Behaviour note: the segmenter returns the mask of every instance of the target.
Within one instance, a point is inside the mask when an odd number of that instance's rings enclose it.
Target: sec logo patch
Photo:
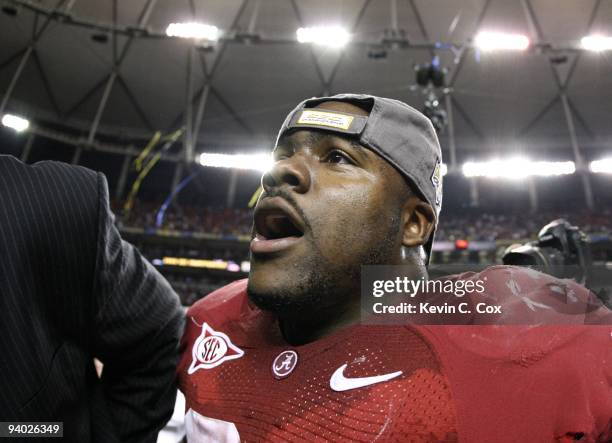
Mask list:
[[[244,352],[232,343],[230,339],[226,334],[213,330],[207,323],[203,323],[202,327],[202,331],[192,348],[192,362],[188,370],[188,374],[192,374],[199,369],[211,369],[219,365],[228,360],[237,359],[243,356]]]

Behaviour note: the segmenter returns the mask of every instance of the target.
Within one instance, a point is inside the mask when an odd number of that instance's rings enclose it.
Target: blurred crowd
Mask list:
[[[442,214],[440,224],[436,234],[436,241],[453,241],[459,239],[465,239],[473,241],[518,240],[534,239],[541,228],[555,219],[563,218],[575,225],[588,234],[612,235],[612,212],[608,208],[595,212],[562,213],[558,212],[545,212],[522,214],[493,214],[476,211],[459,214]]]
[[[179,296],[182,306],[190,306],[204,296],[234,281],[229,279],[212,278],[209,276],[194,276],[184,275],[162,272],[168,281]]]
[[[222,236],[232,236],[249,235],[251,230],[252,211],[247,209],[217,208],[210,207],[198,208],[173,204],[168,207],[161,218],[159,215],[161,204],[137,202],[130,211],[124,211],[122,207],[118,205],[114,206],[117,221],[120,226],[138,227],[146,230],[155,229],[161,229],[185,232],[202,232]],[[161,222],[158,226],[158,217]]]
[[[484,213],[475,208],[458,213],[442,213],[436,236],[436,242],[464,239],[471,241],[502,241],[523,242],[535,239],[540,229],[548,223],[558,218],[564,218],[589,234],[612,237],[612,209],[602,209],[595,212],[562,213],[556,212],[543,212],[532,214]],[[158,229],[178,231],[184,234],[197,233],[210,234],[227,239],[250,235],[253,213],[250,209],[205,208],[186,207],[174,204],[168,208],[159,227],[156,223],[160,204],[138,203],[129,213],[123,213],[121,205],[113,205],[119,228],[137,228],[149,231]],[[165,257],[178,257],[198,259],[222,260],[238,264],[249,259],[247,246],[234,242],[217,243],[184,241],[180,242],[159,242],[148,236],[141,236],[131,240],[147,258],[155,263]],[[203,296],[245,274],[233,273],[180,272],[175,268],[159,266],[160,271],[164,274],[180,297],[184,306],[189,306]]]
[[[436,241],[453,241],[457,239],[465,239],[475,241],[516,240],[533,239],[544,225],[558,218],[564,218],[588,233],[605,235],[612,233],[612,212],[609,208],[593,212],[565,213],[553,212],[545,212],[522,214],[495,214],[474,210],[451,214],[443,213],[436,235]],[[250,235],[252,220],[252,210],[231,208],[197,208],[173,204],[166,211],[160,226],[157,226],[157,217],[160,205],[139,202],[126,216],[121,216],[121,208],[116,209],[120,226],[138,227],[146,230],[153,229],[164,229],[185,232],[199,232],[222,236]]]

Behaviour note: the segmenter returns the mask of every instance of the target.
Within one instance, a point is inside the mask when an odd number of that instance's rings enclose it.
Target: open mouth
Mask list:
[[[299,242],[304,235],[305,229],[305,223],[293,207],[287,203],[287,201],[278,197],[268,197],[259,202],[254,215],[254,220],[255,236],[252,240],[250,246],[251,252],[258,255],[265,254],[278,253],[287,249]]]
[[[271,240],[292,237],[300,237],[304,235],[303,229],[300,224],[289,214],[284,211],[280,208],[273,208],[269,209],[264,209],[258,212],[255,216],[255,229],[257,234],[264,239]]]

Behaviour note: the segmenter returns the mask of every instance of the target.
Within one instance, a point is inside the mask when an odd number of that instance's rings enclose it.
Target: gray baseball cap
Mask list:
[[[401,101],[364,94],[339,94],[327,97],[314,97],[303,101],[288,114],[278,134],[277,141],[288,131],[299,129],[315,129],[333,132],[356,140],[362,145],[374,151],[398,170],[433,208],[436,215],[434,231],[424,246],[429,261],[435,230],[437,226],[442,200],[442,158],[440,145],[436,133],[430,120],[420,112]],[[368,116],[356,115],[324,109],[311,109],[325,101],[337,101],[351,103],[370,111]]]

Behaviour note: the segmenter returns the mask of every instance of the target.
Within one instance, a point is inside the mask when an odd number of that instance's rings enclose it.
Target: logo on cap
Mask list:
[[[288,350],[280,353],[275,359],[272,364],[272,370],[274,377],[278,379],[282,379],[288,377],[295,368],[297,364],[298,360],[298,354],[292,350]]]
[[[441,205],[442,191],[442,178],[441,165],[440,160],[437,160],[436,164],[431,177],[431,181],[434,187],[435,191],[435,203],[438,207]]]
[[[314,110],[303,110],[302,113],[296,123],[299,124],[330,127],[344,130],[348,130],[354,118],[353,116],[337,113]]]
[[[239,358],[243,356],[244,352],[232,343],[227,335],[221,332],[214,331],[207,323],[203,323],[201,334],[195,342],[192,349],[192,362],[188,370],[188,374],[192,374],[199,369],[211,369],[221,364],[225,361]]]

